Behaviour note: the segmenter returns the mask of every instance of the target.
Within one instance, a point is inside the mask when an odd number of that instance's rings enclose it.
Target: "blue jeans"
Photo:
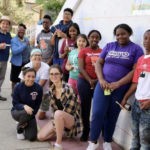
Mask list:
[[[93,99],[92,110],[91,131],[90,129],[90,141],[97,141],[99,137],[102,130],[103,130],[103,137],[105,142],[110,142],[112,141],[112,137],[114,132],[117,119],[119,115],[120,109],[120,107],[114,102],[117,101],[120,103],[122,99],[128,88],[128,86],[125,86],[121,88],[117,89],[112,92],[111,91],[111,95],[107,96],[104,95],[104,92],[99,83],[97,83],[94,93]]]
[[[141,110],[139,106],[139,102],[136,100],[135,101],[132,108],[132,130],[133,136],[132,141],[132,145],[130,150],[150,150],[150,108],[146,110]]]

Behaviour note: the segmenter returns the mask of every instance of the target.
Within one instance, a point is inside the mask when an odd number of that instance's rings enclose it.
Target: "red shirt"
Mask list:
[[[83,49],[79,52],[78,58],[83,59],[84,63],[84,68],[87,73],[91,79],[97,79],[97,77],[95,71],[95,64],[99,57],[99,55],[102,50],[100,48],[96,50],[91,49],[91,48],[88,47]],[[80,75],[82,77],[83,77],[81,73]]]

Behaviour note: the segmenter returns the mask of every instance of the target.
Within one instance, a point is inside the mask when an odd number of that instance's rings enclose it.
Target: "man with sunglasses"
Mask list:
[[[52,31],[51,33],[50,27],[52,23],[52,20],[50,16],[49,15],[45,15],[43,18],[43,22],[42,20],[43,26],[43,30],[38,34],[37,38],[37,42],[38,46],[42,51],[42,61],[48,64],[49,65],[53,64],[52,63],[52,57],[53,51],[52,47],[50,43],[50,40],[52,36]]]

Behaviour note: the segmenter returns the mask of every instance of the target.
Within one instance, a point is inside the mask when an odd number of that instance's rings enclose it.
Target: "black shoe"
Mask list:
[[[0,96],[0,100],[2,101],[6,101],[7,99],[7,98]]]
[[[88,141],[88,136],[83,134],[82,135],[80,138],[80,141],[84,142]]]

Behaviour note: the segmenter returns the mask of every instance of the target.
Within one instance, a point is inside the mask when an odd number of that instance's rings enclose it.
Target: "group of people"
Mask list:
[[[62,140],[64,131],[68,137],[76,136],[81,133],[80,141],[85,142],[89,140],[89,144],[86,150],[96,150],[99,146],[99,138],[102,131],[103,142],[103,150],[112,150],[111,143],[117,120],[121,109],[116,103],[116,100],[123,108],[130,96],[136,91],[135,96],[135,102],[132,107],[132,122],[133,137],[131,150],[150,150],[150,144],[150,94],[149,90],[150,84],[149,74],[150,36],[150,29],[144,33],[143,43],[146,53],[144,56],[143,50],[140,46],[131,41],[130,37],[133,32],[131,27],[126,24],[120,24],[115,27],[113,32],[116,38],[115,42],[107,43],[103,49],[99,48],[99,43],[102,37],[101,33],[97,30],[92,30],[86,35],[80,33],[80,26],[72,21],[73,11],[69,8],[64,9],[63,18],[58,25],[52,26],[52,21],[49,15],[43,16],[43,29],[37,37],[37,47],[31,50],[28,39],[24,36],[26,28],[24,24],[19,24],[17,36],[11,39],[9,29],[11,22],[8,17],[3,16],[0,21],[0,88],[4,80],[9,54],[9,47],[11,46],[12,55],[11,60],[11,73],[10,78],[12,82],[12,101],[13,107],[11,111],[12,117],[18,122],[17,127],[17,139],[27,139],[31,141],[35,140],[44,141],[56,136],[56,141],[54,145],[54,150],[62,150]],[[38,132],[35,116],[39,119],[45,119],[50,106],[53,111],[53,118],[43,127]],[[7,99],[0,95],[0,100],[4,101]]]

